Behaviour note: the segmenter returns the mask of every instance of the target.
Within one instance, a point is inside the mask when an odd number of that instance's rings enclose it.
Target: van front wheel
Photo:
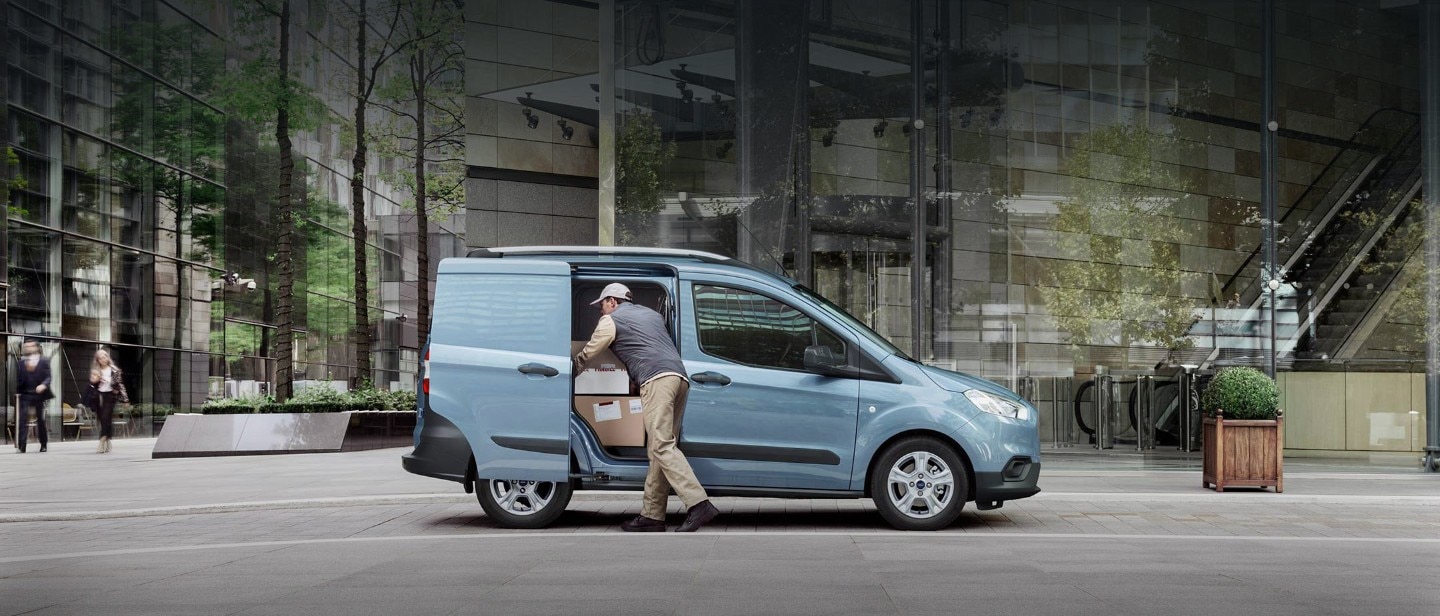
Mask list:
[[[501,527],[530,529],[543,528],[550,525],[562,515],[572,496],[571,486],[567,483],[519,480],[481,479],[476,489],[477,498],[484,511]]]
[[[931,437],[912,437],[897,442],[882,452],[870,479],[870,491],[877,508],[886,521],[899,530],[928,531],[944,529],[957,519],[968,497],[968,479],[965,468],[958,455],[948,444]]]

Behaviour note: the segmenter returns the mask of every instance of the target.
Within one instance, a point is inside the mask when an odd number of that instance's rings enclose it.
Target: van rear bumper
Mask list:
[[[472,453],[468,441],[457,427],[447,419],[435,412],[426,412],[416,447],[411,453],[402,456],[402,467],[409,473],[463,483],[467,480],[467,471]]]
[[[975,473],[975,502],[982,504],[1027,498],[1041,492],[1037,484],[1041,466],[1040,462],[1028,462],[1022,476],[1007,478],[1005,471]]]

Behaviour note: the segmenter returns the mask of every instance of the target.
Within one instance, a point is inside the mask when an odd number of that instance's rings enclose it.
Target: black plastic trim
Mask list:
[[[979,502],[1000,502],[1019,499],[1033,496],[1041,491],[1037,484],[1040,473],[1041,463],[1033,462],[1028,465],[1028,470],[1022,478],[1012,481],[1006,481],[1001,471],[989,472],[975,472],[975,478],[974,501]]]
[[[807,499],[838,499],[865,498],[864,491],[817,490],[789,488],[718,486],[704,486],[707,495],[713,497],[757,497]],[[644,481],[580,479],[580,490],[610,490],[643,491]]]
[[[467,469],[472,452],[468,441],[460,430],[451,422],[443,416],[433,412],[426,412],[424,416],[419,439],[413,452],[402,456],[402,467],[410,473],[464,483]]]
[[[569,439],[549,439],[529,437],[498,436],[490,437],[494,443],[504,448],[550,454],[564,455],[569,453]]]
[[[839,456],[828,450],[818,449],[706,443],[686,442],[681,441],[680,450],[688,457],[811,464],[833,465],[837,466],[841,463]]]

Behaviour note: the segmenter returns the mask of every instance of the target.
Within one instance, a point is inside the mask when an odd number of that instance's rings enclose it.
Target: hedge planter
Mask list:
[[[1283,492],[1283,412],[1277,411],[1275,419],[1226,419],[1222,410],[1204,419],[1203,434],[1203,486],[1222,492],[1228,487],[1273,487],[1277,493]]]
[[[167,419],[152,451],[152,458],[339,452],[405,446],[413,442],[416,411],[358,411],[293,413],[174,414]]]

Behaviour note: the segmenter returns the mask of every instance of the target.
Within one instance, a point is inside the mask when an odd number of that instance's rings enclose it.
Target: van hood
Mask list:
[[[1020,400],[1019,396],[1006,388],[988,380],[970,375],[921,364],[921,369],[936,385],[945,390],[957,393],[961,393],[973,389],[977,389],[1011,400]]]

